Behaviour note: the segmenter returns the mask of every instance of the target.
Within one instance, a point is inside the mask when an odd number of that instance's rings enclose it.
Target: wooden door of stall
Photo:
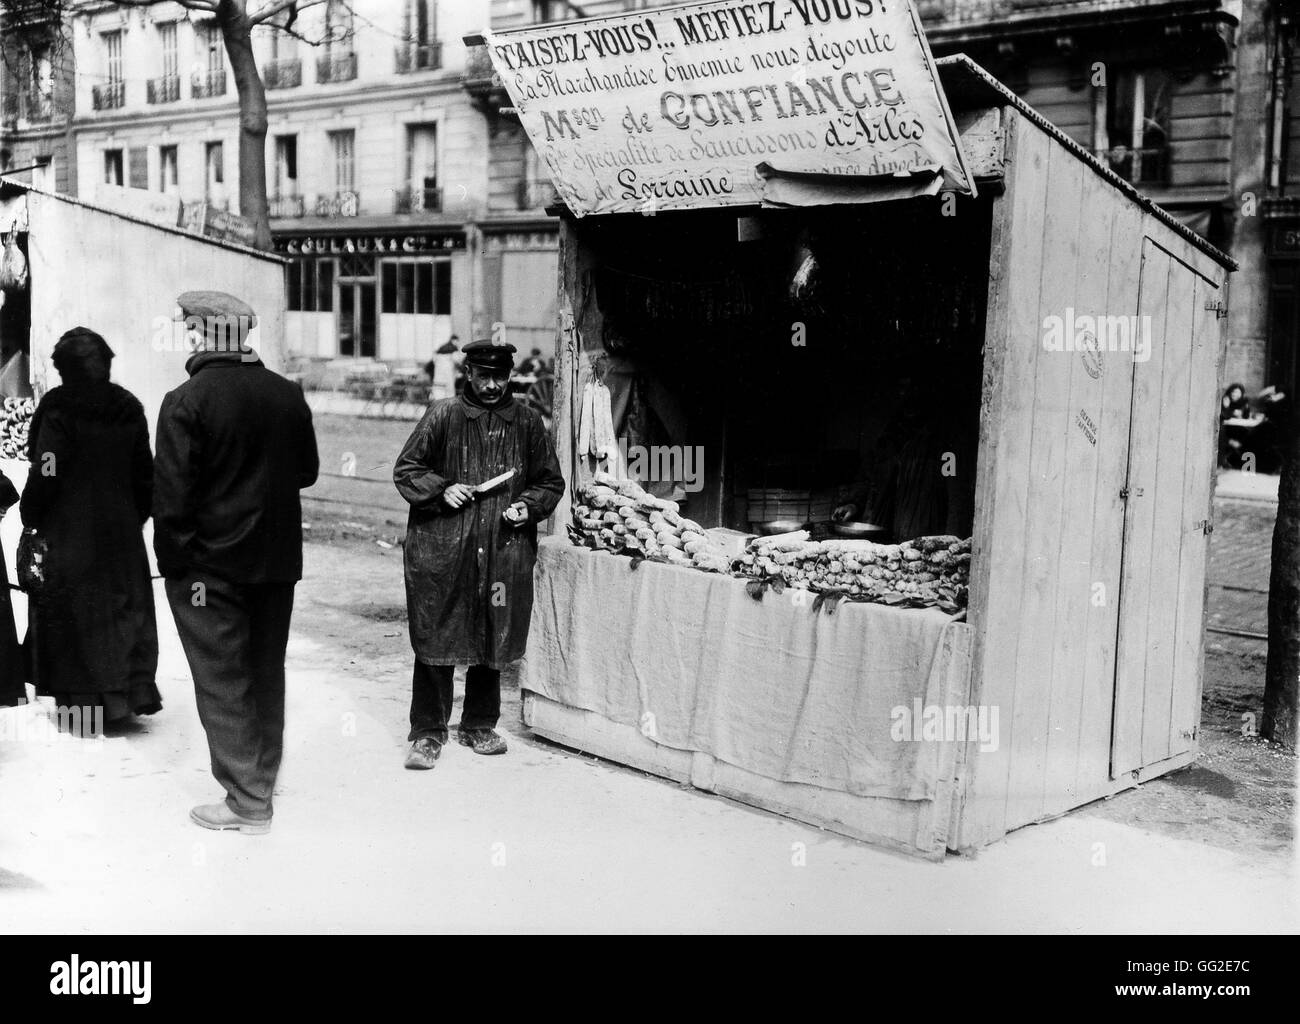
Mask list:
[[[1220,320],[1212,308],[1220,289],[1148,237],[1143,244],[1138,307],[1139,323],[1150,342],[1149,358],[1134,361],[1132,410],[1125,508],[1110,776],[1116,778],[1192,750],[1199,721],[1204,583],[1211,512],[1205,500],[1214,468]]]

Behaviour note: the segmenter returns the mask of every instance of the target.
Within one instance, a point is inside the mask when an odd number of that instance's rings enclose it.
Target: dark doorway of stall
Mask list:
[[[946,215],[944,200],[938,198],[807,210],[707,211],[605,220],[582,228],[596,265],[591,277],[603,325],[603,380],[611,390],[616,430],[632,451],[699,453],[696,479],[682,479],[672,496],[700,523],[751,532],[783,521],[829,534],[837,506],[853,505],[853,526],[878,527],[899,541],[926,534],[972,534],[992,206],[985,198],[963,202],[957,216]]]

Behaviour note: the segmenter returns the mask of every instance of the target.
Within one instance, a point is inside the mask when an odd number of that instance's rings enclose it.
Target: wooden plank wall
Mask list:
[[[1206,410],[1216,408],[1219,343],[1217,319],[1203,308],[1218,290],[1165,249],[1147,239],[1142,272],[1142,313],[1152,317],[1153,358],[1135,368],[1134,441],[1129,477],[1131,490],[1117,679],[1112,775],[1118,778],[1192,749],[1198,722],[1207,539],[1202,527],[1214,461],[1214,439]]]
[[[1199,520],[1213,521],[1212,490],[1217,456],[1220,332],[1218,315],[1204,307],[1219,297],[1219,289],[1198,276],[1195,280],[1192,333],[1190,402],[1184,494],[1180,507],[1182,514],[1182,537],[1174,661],[1175,679],[1195,678],[1196,686],[1178,686],[1174,689],[1169,725],[1169,750],[1174,754],[1191,748],[1200,719],[1204,645],[1205,584],[1210,538],[1198,526]]]
[[[981,436],[971,620],[976,632],[974,702],[998,708],[1001,732],[996,752],[968,750],[970,782],[955,847],[979,846],[1022,824],[1052,816],[1113,790],[1109,772],[1119,618],[1130,613],[1120,600],[1125,505],[1119,495],[1128,471],[1130,436],[1164,468],[1163,487],[1178,498],[1160,509],[1166,520],[1190,500],[1199,520],[1209,485],[1208,470],[1185,479],[1183,465],[1197,463],[1209,436],[1202,414],[1189,437],[1190,380],[1211,399],[1216,377],[1203,354],[1195,366],[1171,366],[1168,379],[1148,373],[1146,388],[1133,398],[1133,353],[1109,350],[1087,360],[1081,352],[1047,352],[1042,341],[1047,316],[1131,316],[1139,311],[1138,286],[1143,234],[1154,233],[1183,252],[1188,245],[1017,114],[1009,116],[1007,189],[995,213]],[[1166,710],[1145,754],[1158,761],[1175,753],[1169,741],[1198,709],[1199,661],[1195,666],[1200,604],[1176,599],[1192,585],[1198,595],[1204,566],[1181,556],[1183,532],[1176,518],[1158,532],[1154,518],[1145,524],[1144,554],[1149,573],[1172,575],[1172,589],[1161,603],[1141,600],[1141,629],[1163,630],[1170,642],[1154,656],[1166,688],[1153,696]],[[1177,283],[1172,304],[1184,335],[1190,337],[1193,306],[1204,302],[1187,278]],[[1144,311],[1163,309],[1168,296],[1150,289],[1143,299]],[[1134,407],[1144,410],[1142,423],[1129,424]],[[1207,271],[1207,258],[1184,252]],[[1182,723],[1175,729],[1170,714],[1176,706]]]
[[[1024,558],[1019,553],[1028,501],[1029,477],[996,471],[1000,465],[1028,465],[1032,438],[1019,428],[1032,410],[1034,361],[1038,346],[1038,287],[1046,233],[1016,229],[1019,224],[1043,223],[1049,203],[1048,186],[1049,137],[1009,109],[1005,122],[1008,166],[1005,192],[995,203],[977,480],[969,620],[974,628],[972,704],[998,706],[1001,731],[1010,731],[1010,714],[1003,723],[1002,709],[1013,710],[1015,658],[1021,603],[1013,588],[1018,588]],[[1003,742],[993,751],[968,750],[968,785],[956,845],[963,848],[983,845],[1006,833],[1006,806],[1011,764],[1011,744]]]

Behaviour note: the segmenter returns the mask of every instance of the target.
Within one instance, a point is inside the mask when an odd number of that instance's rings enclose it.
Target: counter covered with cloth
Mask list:
[[[907,801],[930,801],[952,773],[957,744],[922,740],[917,710],[967,701],[969,627],[934,609],[903,609],[864,603],[841,603],[832,615],[814,608],[813,594],[791,590],[754,600],[738,578],[645,560],[634,568],[628,559],[575,546],[554,536],[540,543],[528,651],[519,676],[522,689],[566,707],[594,713],[610,722],[632,727],[655,744],[681,751],[698,752],[762,778],[865,797]]]

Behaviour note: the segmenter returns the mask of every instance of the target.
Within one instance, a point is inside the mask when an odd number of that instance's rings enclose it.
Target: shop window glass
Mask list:
[[[434,314],[439,315],[451,315],[451,261],[442,260],[434,264],[435,282]]]
[[[429,262],[423,262],[416,265],[416,305],[415,312],[423,314],[432,314],[434,302],[433,293],[433,264]]]
[[[333,311],[333,289],[335,264],[333,260],[322,260],[317,262],[317,296],[316,307],[319,311],[328,312]]]
[[[381,263],[381,288],[382,292],[381,307],[383,313],[397,313],[397,269],[396,264],[389,262]]]
[[[398,265],[398,281],[397,312],[402,313],[410,313],[414,311],[413,293],[414,283],[414,265],[409,262],[403,262]]]
[[[288,267],[288,308],[292,311],[302,311],[302,267],[299,261],[292,261]]]

